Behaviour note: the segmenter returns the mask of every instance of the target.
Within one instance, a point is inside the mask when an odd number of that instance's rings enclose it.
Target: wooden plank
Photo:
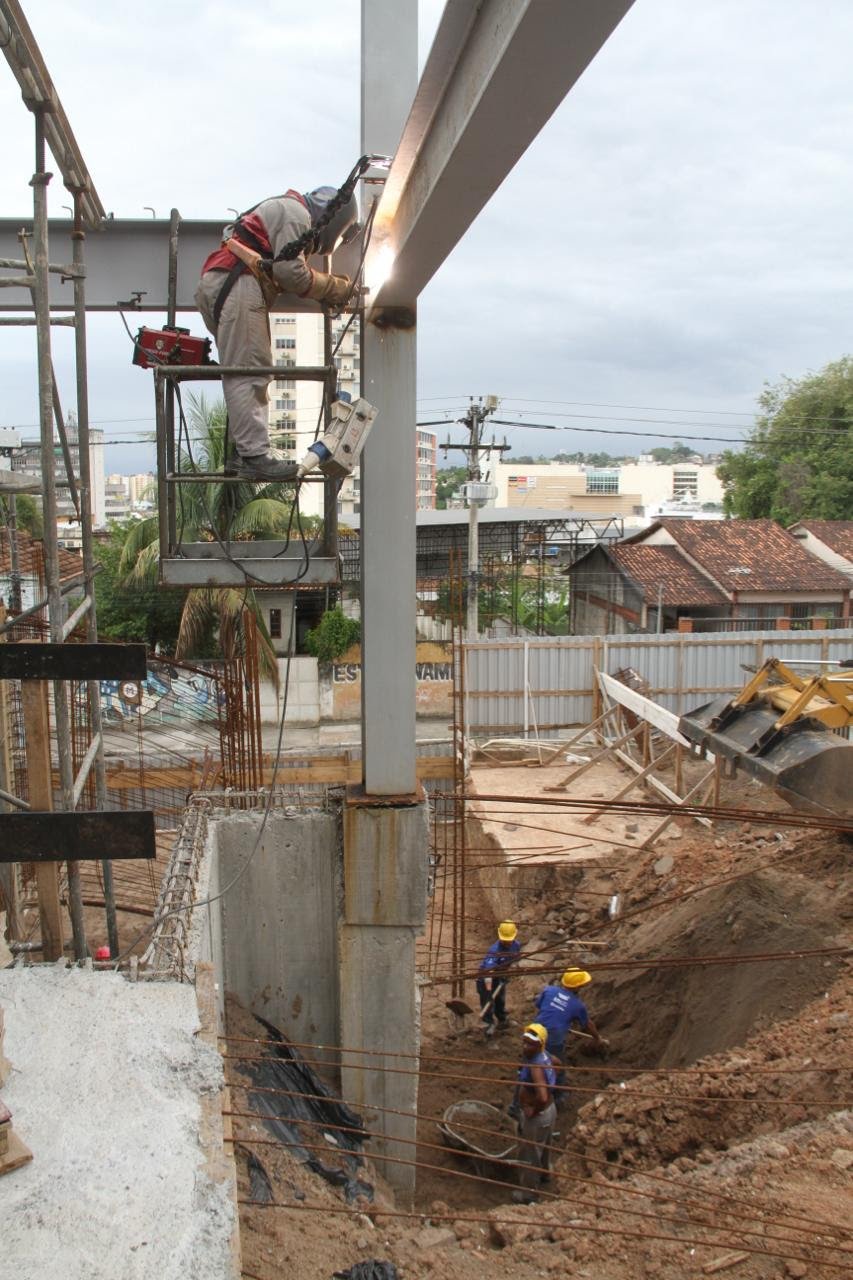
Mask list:
[[[659,729],[676,742],[684,746],[690,746],[689,740],[678,731],[678,716],[655,702],[631,689],[604,672],[598,671],[598,679],[609,697],[637,715],[643,720]]]
[[[48,683],[26,681],[21,684],[21,699],[27,747],[28,781],[30,803],[36,811],[51,811],[53,802],[50,753]],[[63,926],[59,888],[59,867],[54,863],[36,866],[36,877],[43,959],[54,962],[63,956]],[[0,851],[18,851],[16,845],[7,841],[0,844]],[[13,814],[0,815],[0,824],[18,815]],[[2,652],[14,647],[7,644],[0,647]]]
[[[0,862],[14,862],[55,863],[60,861],[97,860],[150,859],[156,857],[154,816],[152,811],[104,812],[32,812],[0,815]]]
[[[84,644],[17,643],[0,646],[0,679],[41,680],[103,680],[114,679],[143,680],[147,673],[146,647],[141,644],[116,644],[102,643]]]
[[[10,1172],[30,1162],[33,1158],[33,1154],[12,1129],[9,1134],[7,1151],[0,1159],[0,1176]]]

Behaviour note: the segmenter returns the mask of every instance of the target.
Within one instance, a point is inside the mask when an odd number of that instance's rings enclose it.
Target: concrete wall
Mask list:
[[[220,902],[224,985],[250,1009],[276,1024],[296,1043],[338,1044],[338,951],[337,928],[342,890],[342,859],[339,815],[318,809],[270,814],[256,852],[252,855],[262,817],[259,813],[211,820],[212,852],[217,861],[220,886],[229,883],[251,856],[251,864]]]
[[[320,701],[317,659],[310,656],[297,656],[291,660],[286,724],[317,725],[320,719]],[[261,723],[278,723],[287,674],[287,659],[278,659],[279,688],[278,695],[271,682],[262,679],[260,689]]]

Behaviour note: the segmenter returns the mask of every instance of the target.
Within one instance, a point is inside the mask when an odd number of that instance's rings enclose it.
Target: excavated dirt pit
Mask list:
[[[602,1280],[676,1280],[721,1272],[738,1280],[830,1280],[846,1273],[853,1254],[851,1171],[853,1167],[851,955],[802,955],[760,960],[772,953],[812,953],[849,945],[853,910],[849,842],[824,833],[755,824],[706,829],[681,821],[652,850],[624,849],[644,833],[611,826],[612,847],[589,859],[536,858],[535,837],[525,831],[526,862],[508,877],[500,862],[501,827],[468,827],[469,847],[483,849],[479,871],[465,882],[466,967],[472,971],[504,914],[517,918],[529,963],[545,970],[514,978],[507,1001],[512,1025],[490,1041],[472,1016],[462,1024],[444,1007],[451,988],[441,980],[423,990],[417,1219],[392,1216],[385,1188],[354,1217],[342,1196],[278,1149],[265,1152],[274,1197],[291,1209],[243,1209],[244,1266],[263,1280],[287,1266],[304,1277],[324,1277],[363,1258],[394,1261],[402,1280],[470,1280],[471,1273],[525,1280],[551,1274]],[[513,1170],[480,1168],[445,1146],[437,1125],[451,1103],[475,1099],[505,1111],[512,1094],[522,1025],[533,1017],[535,993],[569,964],[581,964],[594,974],[584,998],[611,1047],[607,1060],[588,1055],[581,1039],[572,1042],[569,1104],[559,1113],[552,1183],[536,1206],[512,1205]],[[450,902],[440,873],[429,927],[421,944],[420,967],[441,979],[451,973]],[[726,798],[759,810],[776,804],[754,785]],[[519,820],[504,816],[515,850],[520,853]],[[622,912],[609,920],[608,901],[619,891]],[[477,1008],[473,981],[466,982],[464,999]],[[536,792],[536,772],[527,771],[528,795]],[[249,1170],[242,1156],[243,1186],[249,1187]],[[616,783],[598,778],[599,790]]]

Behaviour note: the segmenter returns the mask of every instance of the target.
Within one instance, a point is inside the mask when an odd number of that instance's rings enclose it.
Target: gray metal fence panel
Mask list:
[[[561,727],[587,723],[593,718],[595,665],[611,674],[630,666],[649,683],[651,696],[673,712],[681,714],[723,693],[736,691],[744,685],[750,668],[759,667],[770,655],[793,661],[823,661],[853,658],[853,629],[839,630],[709,633],[690,634],[582,636],[520,640],[482,641],[466,646],[466,684],[469,731],[474,737],[556,735]]]

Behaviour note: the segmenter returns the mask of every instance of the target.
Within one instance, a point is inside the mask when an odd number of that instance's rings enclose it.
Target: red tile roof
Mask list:
[[[727,592],[790,592],[847,591],[850,586],[848,578],[805,550],[797,540],[771,519],[737,519],[717,521],[662,519],[634,539],[638,543],[658,528],[663,528],[693,561]]]
[[[853,562],[853,521],[811,519],[798,522],[798,526],[805,529],[835,552]]]
[[[688,606],[726,604],[728,598],[701,573],[685,559],[678,548],[670,546],[632,545],[621,543],[608,548],[609,556],[633,581],[643,588],[646,604],[655,605],[662,585],[661,601],[665,606]]]
[[[19,572],[23,578],[43,578],[43,545],[41,541],[34,540],[26,530],[20,529],[17,534]],[[59,547],[59,558],[60,580],[64,581],[82,572],[82,556]],[[6,575],[10,572],[11,566],[8,531],[3,527],[0,531],[0,574]]]

